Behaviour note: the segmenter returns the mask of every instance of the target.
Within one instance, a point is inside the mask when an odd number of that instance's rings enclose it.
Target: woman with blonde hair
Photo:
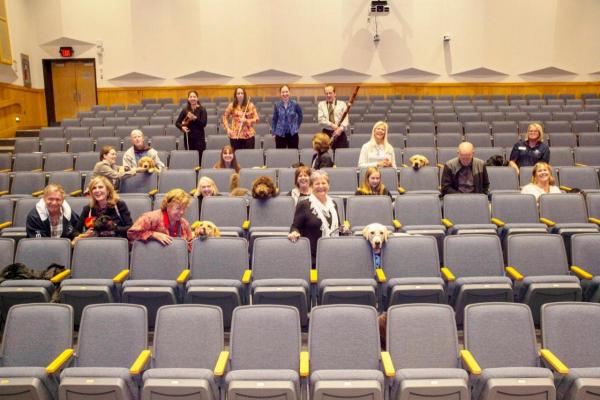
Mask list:
[[[87,189],[90,195],[90,199],[89,204],[84,207],[81,213],[81,218],[76,228],[77,231],[82,233],[75,240],[86,237],[96,236],[107,237],[120,237],[127,238],[127,231],[132,225],[132,220],[126,203],[120,199],[111,182],[105,176],[95,176],[89,183]],[[102,223],[95,223],[98,218],[103,218]]]
[[[183,217],[187,208],[191,202],[190,196],[183,189],[174,189],[166,193],[162,201],[160,209],[145,213],[138,218],[128,232],[129,241],[140,240],[146,241],[151,239],[159,242],[164,245],[168,245],[172,243],[172,238],[180,238],[185,239],[188,243],[188,249],[191,250],[191,242],[194,237],[191,230],[189,222]]]
[[[509,165],[519,173],[520,167],[527,166],[534,166],[537,162],[542,161],[548,164],[550,157],[550,148],[544,141],[544,131],[542,125],[538,123],[533,123],[528,126],[527,131],[523,138],[514,145],[511,151],[509,161]]]
[[[358,163],[358,167],[361,168],[372,166],[379,167],[391,167],[396,168],[395,155],[393,147],[389,143],[387,139],[388,129],[388,124],[383,121],[379,121],[374,124],[370,141],[364,144],[361,149]]]
[[[390,196],[393,200],[392,196],[389,191],[381,181],[381,171],[376,167],[370,166],[372,167],[367,167],[363,180],[363,181],[356,191],[355,195],[386,195]]]
[[[532,177],[531,182],[522,188],[521,193],[526,194],[531,194],[535,196],[536,200],[539,204],[539,198],[542,194],[553,193],[561,193],[559,187],[555,185],[555,179],[553,175],[552,168],[547,162],[537,162],[532,171]]]

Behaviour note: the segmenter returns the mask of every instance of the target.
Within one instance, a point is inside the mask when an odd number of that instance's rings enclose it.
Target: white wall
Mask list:
[[[29,53],[34,87],[43,87],[41,58],[57,58],[58,44],[43,45],[62,38],[65,43],[75,39],[76,57],[97,58],[98,86],[176,86],[190,83],[229,84],[283,82],[314,83],[323,81],[412,82],[460,82],[464,81],[509,82],[540,81],[598,81],[600,69],[600,0],[390,0],[391,15],[377,18],[380,43],[374,44],[375,20],[367,18],[367,0],[305,0],[293,2],[271,0],[7,0],[13,57],[20,62],[20,53]],[[22,84],[20,64],[15,77],[0,70],[0,81]],[[215,77],[201,73],[190,79],[175,79],[199,71],[221,74],[226,77]],[[319,74],[342,68],[366,75],[357,75],[347,72],[315,77]],[[567,74],[554,70],[531,75],[523,74],[550,67],[571,71]],[[245,76],[274,69],[294,76],[271,72],[254,77]],[[100,58],[95,44],[102,40],[104,52]],[[443,43],[443,34],[451,34],[451,42]],[[150,76],[128,75],[133,72]],[[124,75],[130,78],[113,80]]]

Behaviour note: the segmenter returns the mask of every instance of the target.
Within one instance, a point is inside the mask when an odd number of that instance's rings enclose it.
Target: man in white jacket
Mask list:
[[[132,146],[128,149],[126,151],[123,156],[123,166],[133,169],[137,168],[139,159],[143,157],[149,157],[154,160],[156,167],[159,173],[165,166],[159,157],[157,151],[146,145],[144,135],[142,131],[138,129],[133,129],[130,135]]]

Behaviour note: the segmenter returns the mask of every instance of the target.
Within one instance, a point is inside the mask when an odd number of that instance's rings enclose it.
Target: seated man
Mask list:
[[[79,221],[79,216],[75,213],[64,199],[64,190],[62,186],[57,184],[50,184],[45,187],[43,197],[29,213],[26,222],[26,230],[28,238],[50,237],[55,238],[66,238],[73,239],[77,234],[75,228]]]
[[[157,151],[146,145],[144,135],[142,131],[138,129],[133,129],[130,135],[132,146],[128,149],[126,151],[123,156],[123,166],[127,167],[132,170],[138,167],[138,161],[143,157],[148,157],[152,158],[159,173],[165,166],[159,157]]]
[[[441,183],[443,195],[454,193],[482,193],[487,194],[489,186],[489,181],[484,161],[474,157],[474,146],[468,142],[462,142],[458,148],[458,156],[446,162],[443,168],[442,179]]]

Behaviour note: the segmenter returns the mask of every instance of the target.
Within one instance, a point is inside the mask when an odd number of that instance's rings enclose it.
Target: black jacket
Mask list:
[[[90,213],[90,206],[87,205],[83,208],[79,222],[76,228],[78,233],[82,233],[87,229],[85,226],[85,219],[90,216],[96,218],[106,214],[116,225],[115,236],[127,238],[127,232],[133,223],[127,206],[125,202],[119,199],[115,207],[107,207],[102,213],[98,213],[98,209],[93,208]]]
[[[454,193],[459,193],[458,173],[463,166],[457,158],[453,158],[444,165],[441,184],[442,188],[442,194],[444,195]],[[480,193],[487,194],[489,187],[489,180],[484,161],[473,157],[472,164],[472,168],[474,189],[474,193]]]
[[[197,119],[189,122],[188,127],[190,130],[190,135],[196,136],[203,139],[205,138],[205,134],[204,129],[207,124],[207,111],[203,106],[199,106],[193,113],[196,115]],[[175,123],[178,129],[182,130],[182,124],[188,111],[186,106],[181,112]]]
[[[45,237],[51,237],[51,230],[50,221],[45,206],[44,200],[42,198],[36,205],[36,207],[29,212],[26,222],[26,232],[28,238]],[[71,209],[66,200],[63,204],[63,219],[62,223],[63,227],[63,231],[61,237],[72,239],[78,234],[76,227],[79,222],[79,216],[74,212]]]
[[[323,152],[325,153],[317,153],[313,154],[312,162],[312,166],[311,164],[312,169],[317,170],[323,168],[333,167],[334,164],[329,153],[327,152]]]

